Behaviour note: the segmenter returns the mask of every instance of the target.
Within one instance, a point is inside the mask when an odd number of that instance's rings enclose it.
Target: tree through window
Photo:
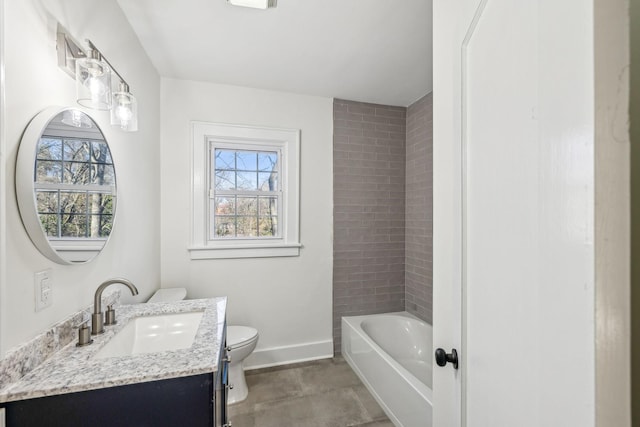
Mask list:
[[[213,143],[212,152],[213,173],[211,186],[213,219],[212,238],[271,238],[280,236],[278,223],[282,192],[279,186],[279,167],[281,155],[278,151],[237,150],[226,148],[217,148]]]
[[[43,230],[47,236],[60,239],[75,238],[105,239],[110,235],[113,219],[115,175],[113,163],[107,143],[103,141],[80,138],[42,136],[38,144],[34,182],[38,213]]]

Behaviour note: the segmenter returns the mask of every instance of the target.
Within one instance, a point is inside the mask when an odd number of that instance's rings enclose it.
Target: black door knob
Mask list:
[[[445,350],[441,348],[437,348],[435,352],[435,357],[437,365],[442,367],[446,365],[448,362],[453,364],[454,369],[458,369],[458,357],[456,349],[452,349],[451,353],[447,354]]]

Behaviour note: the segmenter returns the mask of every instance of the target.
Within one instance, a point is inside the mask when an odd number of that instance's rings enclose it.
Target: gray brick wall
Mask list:
[[[333,311],[334,345],[336,353],[341,351],[341,317],[405,310],[432,324],[432,240],[433,234],[432,95],[428,94],[407,108],[362,103],[335,99],[334,104],[334,244]]]
[[[333,311],[334,345],[336,352],[340,352],[341,316],[369,314],[404,310],[405,285],[405,170],[406,108],[363,103],[335,99],[334,104],[334,244]]]
[[[432,94],[429,94],[407,108],[406,135],[406,203],[405,272],[405,305],[407,311],[432,324],[432,291],[433,267],[432,263],[433,217],[433,153]]]

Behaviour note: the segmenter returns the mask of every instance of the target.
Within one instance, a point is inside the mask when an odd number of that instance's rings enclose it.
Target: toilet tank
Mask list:
[[[164,302],[169,302],[183,300],[186,298],[187,293],[185,288],[165,288],[157,290],[147,302],[151,303]]]

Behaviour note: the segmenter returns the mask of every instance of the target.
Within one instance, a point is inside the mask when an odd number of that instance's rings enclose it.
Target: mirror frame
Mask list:
[[[116,222],[118,200],[117,193],[117,174],[114,163],[115,188],[114,192],[115,204],[112,222],[112,231],[100,247],[87,247],[88,256],[83,256],[77,261],[63,258],[50,242],[42,227],[37,210],[37,204],[35,191],[34,172],[38,143],[43,133],[53,119],[62,112],[69,110],[75,110],[80,111],[89,117],[104,137],[106,143],[109,144],[104,133],[93,117],[79,108],[69,107],[53,106],[45,109],[39,113],[29,122],[22,136],[16,160],[15,181],[15,188],[20,215],[24,226],[32,242],[41,253],[50,260],[62,265],[74,265],[83,264],[95,259],[109,242]]]

